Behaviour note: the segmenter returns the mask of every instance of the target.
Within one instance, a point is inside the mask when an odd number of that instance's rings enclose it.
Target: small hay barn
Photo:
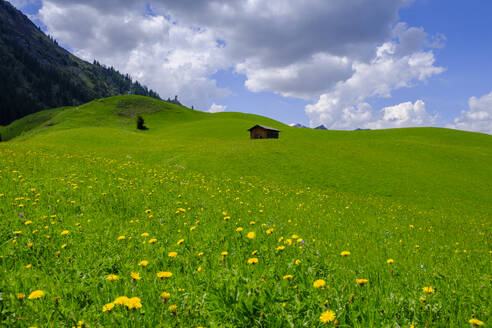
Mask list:
[[[270,127],[260,125],[256,125],[251,128],[247,130],[250,132],[250,138],[253,139],[278,139],[280,130]]]

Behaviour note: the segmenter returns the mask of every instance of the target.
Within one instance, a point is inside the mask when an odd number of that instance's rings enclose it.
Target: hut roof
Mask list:
[[[250,131],[255,128],[258,127],[268,130],[273,131],[280,132],[280,130],[270,127],[261,125],[256,125],[247,130]]]

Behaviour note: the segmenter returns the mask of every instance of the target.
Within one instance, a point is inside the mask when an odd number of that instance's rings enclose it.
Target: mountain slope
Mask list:
[[[138,94],[159,98],[158,94],[137,82],[133,82],[130,76],[121,74],[113,68],[109,68],[102,66],[98,63],[91,64],[78,58],[59,46],[56,41],[47,36],[24,15],[5,0],[0,0],[0,77],[0,125],[5,125],[28,114],[44,109],[63,106],[73,106],[99,98],[122,94]]]

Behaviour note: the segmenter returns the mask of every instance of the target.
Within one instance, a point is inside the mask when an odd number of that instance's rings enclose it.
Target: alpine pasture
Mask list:
[[[237,113],[207,114],[145,97],[125,96],[102,99],[77,107],[66,107],[34,114],[1,129],[0,133],[13,139],[0,144],[0,327],[430,327],[467,327],[491,325],[492,136],[483,134],[433,128],[368,131],[325,131],[292,128],[264,117]],[[281,130],[279,140],[250,140],[247,129],[256,124],[263,124]],[[138,131],[135,126],[135,115],[143,115],[148,131]]]

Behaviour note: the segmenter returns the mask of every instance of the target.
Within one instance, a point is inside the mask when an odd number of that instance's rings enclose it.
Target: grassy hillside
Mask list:
[[[472,317],[488,322],[491,301],[490,268],[492,193],[492,136],[446,129],[424,128],[366,131],[329,131],[292,128],[265,117],[239,113],[205,113],[140,96],[122,96],[97,100],[81,106],[58,109],[28,117],[5,128],[16,138],[0,145],[0,214],[5,218],[1,228],[0,289],[4,292],[0,322],[8,325],[71,326],[82,320],[89,326],[145,326],[266,327],[333,326],[332,313],[339,326],[352,327],[464,327]],[[247,129],[257,123],[281,129],[279,140],[250,140]],[[131,310],[128,302],[103,312],[103,306],[120,296],[137,297],[143,307]],[[135,115],[143,115],[148,131],[135,130]],[[35,288],[47,294],[38,300],[26,299]],[[157,272],[172,272],[172,278],[158,278]],[[112,274],[119,276],[115,282],[106,279]],[[131,273],[138,273],[141,279],[131,278]],[[169,300],[160,294],[170,292]],[[17,293],[26,294],[20,301]]]

